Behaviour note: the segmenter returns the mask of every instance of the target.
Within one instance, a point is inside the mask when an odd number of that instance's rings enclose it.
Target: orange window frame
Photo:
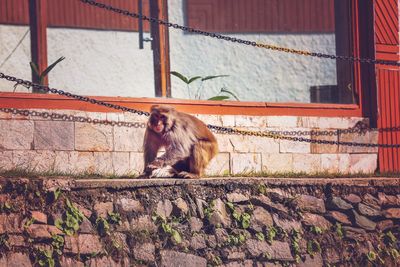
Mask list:
[[[170,95],[169,71],[168,31],[160,25],[160,39],[158,43],[162,52],[159,63],[160,65],[158,75],[160,88],[158,90],[164,98],[141,98],[92,96],[94,98],[104,101],[136,109],[148,111],[151,105],[160,103],[172,105],[181,110],[186,112],[202,114],[235,115],[276,115],[339,117],[374,117],[375,109],[373,99],[375,79],[374,66],[363,66],[359,63],[353,63],[354,75],[354,86],[357,90],[358,97],[357,104],[327,104],[305,103],[280,103],[256,102],[189,100],[165,98]],[[0,92],[0,107],[51,109],[67,109],[98,112],[104,112],[119,111],[104,107],[61,96],[45,94],[18,93]],[[365,24],[372,25],[373,21],[366,11],[372,10],[372,4],[362,3],[371,1],[350,0],[352,16],[351,28],[353,44],[353,53],[355,57],[371,57],[375,53],[371,49],[373,30]],[[159,14],[160,18],[167,18],[167,0],[157,0],[161,8]]]

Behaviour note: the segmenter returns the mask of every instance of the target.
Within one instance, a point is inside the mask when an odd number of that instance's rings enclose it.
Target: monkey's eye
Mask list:
[[[160,119],[164,121],[168,118],[164,115],[160,115]]]

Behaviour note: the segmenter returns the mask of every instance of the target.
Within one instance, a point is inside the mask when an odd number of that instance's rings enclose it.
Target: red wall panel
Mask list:
[[[85,4],[79,1],[65,0],[48,0],[48,22],[50,27],[92,28],[93,29],[109,29],[135,31],[138,29],[138,20]],[[0,0],[0,24],[6,24],[27,25],[29,22],[29,17],[28,0]],[[116,7],[134,12],[138,12],[138,0],[103,0],[102,2],[106,4],[110,4]],[[148,1],[143,0],[143,14],[148,15],[149,11]],[[145,22],[144,29],[148,32],[149,24]]]
[[[303,33],[320,32],[334,32],[334,0],[234,0],[191,0],[186,2],[187,8],[187,23],[189,27],[215,32],[270,32],[274,33],[285,32]]]

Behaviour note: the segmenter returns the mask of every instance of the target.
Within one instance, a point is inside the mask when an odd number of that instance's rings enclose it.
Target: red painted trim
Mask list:
[[[96,99],[137,109],[148,111],[153,104],[165,104],[172,105],[181,110],[192,113],[205,114],[225,114],[248,115],[282,115],[305,116],[338,117],[349,117],[351,116],[358,117],[362,116],[361,109],[356,105],[324,104],[283,103],[246,102],[238,101],[196,101],[177,99],[155,98],[139,98],[113,97],[95,96]],[[87,111],[100,112],[118,112],[118,111],[101,106],[88,103],[56,95],[50,95],[23,93],[16,93],[0,92],[0,107],[28,108],[45,109],[66,109]]]

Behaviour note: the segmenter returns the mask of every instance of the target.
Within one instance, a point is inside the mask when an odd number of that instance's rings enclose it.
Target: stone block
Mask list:
[[[253,214],[250,221],[250,227],[254,230],[258,232],[262,232],[264,229],[264,227],[269,227],[273,226],[273,220],[271,215],[268,211],[261,207],[256,207],[253,212]]]
[[[93,152],[94,162],[94,173],[102,174],[106,175],[110,175],[114,173],[113,166],[113,162],[111,152]]]
[[[284,140],[280,139],[282,140],[279,140],[280,144],[280,153],[304,153],[309,154],[311,151],[311,144],[307,142]],[[308,131],[311,129],[303,128],[294,128],[286,129],[288,128],[282,129],[282,128],[278,130],[287,131]],[[310,138],[310,135],[305,135],[301,136],[290,136],[293,137],[297,137]]]
[[[130,174],[130,153],[126,152],[114,152],[111,154],[112,156],[113,174],[116,175],[126,175]]]
[[[230,154],[228,153],[219,153],[211,160],[205,171],[205,174],[210,176],[225,175],[230,173]]]
[[[13,151],[13,165],[15,168],[24,169],[28,171],[45,172],[50,172],[55,170],[55,153],[52,151],[48,151],[44,150],[40,151],[36,151],[30,150],[32,151]]]
[[[52,235],[59,235],[63,233],[60,230],[54,226],[50,225],[37,224],[33,224],[26,228],[26,232],[28,233],[31,238],[44,238],[48,239],[52,237]]]
[[[0,234],[9,233],[7,234],[14,233],[22,233],[21,218],[19,215],[13,214],[0,214]]]
[[[317,154],[293,154],[293,172],[298,172],[313,173],[320,172],[321,170],[321,155]]]
[[[0,151],[0,170],[10,170],[14,168],[13,161],[13,152],[11,151]]]
[[[231,220],[229,215],[226,209],[225,204],[222,200],[218,198],[219,199],[214,200],[213,203],[213,211],[209,219],[209,223],[214,226],[221,225],[226,226],[224,227],[229,227],[231,223]]]
[[[320,144],[312,143],[310,149],[311,149],[311,153],[316,154],[323,154],[321,153],[331,154],[338,153],[339,147],[337,144],[333,145],[334,144]],[[327,135],[311,135],[311,139],[317,140],[332,141],[338,141],[338,136],[336,135],[331,135],[333,136]],[[313,130],[317,130],[319,129],[315,129]]]
[[[137,128],[121,127],[115,126],[114,129],[114,150],[117,151],[141,152],[143,152],[143,144],[145,129],[141,128]]]
[[[85,266],[84,263],[72,258],[68,258],[64,256],[60,258],[60,266],[63,267],[83,267]]]
[[[271,173],[275,173],[292,172],[293,170],[293,154],[289,153],[281,154],[278,153],[272,154],[261,153],[262,161],[262,171],[264,172]]]
[[[235,117],[237,116],[231,115],[221,115],[221,118],[222,126],[227,127],[234,127],[235,125]]]
[[[65,243],[64,247],[65,251],[70,253],[77,254],[82,254],[86,255],[89,254],[102,252],[103,249],[102,246],[100,239],[97,235],[85,234],[81,234],[77,236],[65,236]]]
[[[113,212],[113,203],[111,202],[99,202],[94,205],[94,209],[96,212],[98,217],[105,218],[107,218],[108,214],[112,212]]]
[[[55,170],[62,173],[78,174],[83,173],[95,173],[96,168],[95,164],[95,160],[93,152],[89,152],[67,151],[55,151]]]
[[[299,195],[294,201],[296,206],[297,205],[299,209],[316,213],[325,213],[326,211],[324,200],[313,196],[307,195]]]
[[[377,164],[378,157],[377,159],[377,154],[351,154],[350,157],[350,163],[349,172],[354,174],[355,173],[374,173],[378,167]]]
[[[234,174],[239,174],[243,173],[244,174],[254,172],[260,172],[261,170],[261,155],[258,153],[241,153],[243,154],[237,153],[232,153],[231,156],[231,172]]]
[[[321,154],[321,167],[320,171],[322,172],[333,173],[338,173],[339,171],[339,155],[335,154]]]
[[[33,266],[30,260],[29,255],[30,254],[26,254],[19,252],[11,252],[6,255],[7,260],[7,264],[3,266],[12,267],[29,267]],[[1,264],[1,260],[0,258],[0,262]]]
[[[194,116],[196,117],[203,122],[203,123],[208,124],[219,126],[222,124],[221,120],[221,116],[219,115],[201,114],[196,115]]]
[[[207,260],[204,258],[195,255],[178,252],[169,250],[161,250],[160,254],[161,256],[161,267],[180,266],[187,266],[206,267],[207,265]]]
[[[240,115],[236,116],[235,125],[237,127],[249,127],[266,128],[267,126],[267,118],[269,117],[261,116],[251,116]]]
[[[31,214],[31,216],[35,221],[36,222],[44,224],[47,224],[47,215],[39,211],[32,211]]]
[[[19,235],[9,234],[8,237],[8,244],[9,242],[10,246],[17,247],[26,247],[28,246],[27,242],[25,242],[24,236]]]
[[[305,213],[301,216],[303,217],[302,220],[305,225],[318,227],[323,230],[329,230],[332,226],[332,224],[323,217],[319,215],[311,213]]]
[[[335,117],[301,117],[299,120],[299,126],[301,127],[312,128],[319,128],[323,130],[328,129],[346,129],[355,125],[354,119],[358,121],[362,119],[360,118],[355,118]]]
[[[75,123],[75,149],[79,151],[112,151],[113,149],[114,138],[113,137],[113,127],[108,125],[97,125],[85,123],[81,123],[77,122],[79,123]]]
[[[268,255],[269,259],[273,260],[292,261],[293,257],[290,250],[289,244],[285,242],[275,241],[270,245],[265,241],[256,240],[252,239],[250,239],[246,241],[245,245],[251,256],[254,257],[264,256],[265,254]]]
[[[217,140],[218,144],[218,148],[220,153],[229,152],[233,152],[233,144],[230,142],[232,135],[226,134],[214,134]]]
[[[150,233],[153,233],[157,231],[157,227],[154,223],[149,215],[145,215],[134,218],[133,218],[130,223],[132,231],[136,232],[147,231]]]
[[[133,152],[131,152],[130,155],[130,160],[129,169],[131,174],[139,174],[143,172],[144,168],[144,162],[143,153]]]
[[[270,127],[285,127],[294,128],[299,126],[299,117],[293,116],[268,116],[267,119],[267,126]]]
[[[342,173],[349,173],[350,171],[350,164],[351,157],[350,159],[350,154],[338,154],[339,158],[339,172]]]
[[[30,150],[32,146],[33,140],[34,124],[32,121],[22,120],[0,120],[0,150]]]
[[[74,122],[58,121],[35,121],[34,126],[34,148],[40,150],[74,150]]]
[[[116,203],[116,207],[119,211],[126,212],[132,212],[139,213],[144,212],[144,208],[140,201],[133,199],[122,197],[124,198],[121,198],[117,199]]]
[[[342,134],[340,134],[339,139],[340,142],[353,142],[358,143],[373,144],[377,144],[378,142],[378,132],[374,131],[375,132],[368,132],[360,134],[356,133]],[[342,153],[377,153],[379,148],[375,147],[370,147],[352,146],[340,145],[339,148],[339,152]]]
[[[139,243],[133,248],[133,254],[136,260],[140,260],[146,262],[154,262],[155,260],[155,248],[154,244],[150,243],[143,243],[145,244]]]

